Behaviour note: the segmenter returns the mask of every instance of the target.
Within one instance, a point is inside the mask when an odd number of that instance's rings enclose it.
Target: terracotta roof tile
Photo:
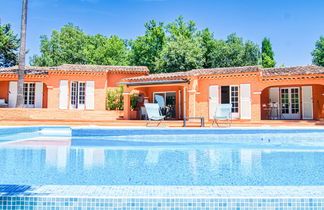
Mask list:
[[[279,76],[298,75],[305,75],[320,74],[324,74],[324,67],[322,67],[314,65],[309,65],[305,66],[296,66],[284,67],[280,67],[268,68],[262,69],[262,76],[267,77]]]
[[[37,69],[25,69],[25,74],[38,75],[47,75],[48,73],[48,71]],[[6,69],[2,69],[0,70],[0,74],[16,74],[18,73],[18,69],[10,68],[12,69],[7,68]]]
[[[220,68],[200,69],[196,69],[184,72],[167,73],[157,74],[153,74],[145,76],[142,76],[124,79],[125,80],[142,80],[161,79],[165,79],[182,77],[206,75],[221,74],[239,73],[256,72],[260,71],[260,67],[258,66],[246,66],[242,67],[234,67]]]
[[[84,71],[103,72],[115,71],[138,72],[149,72],[149,69],[145,66],[116,66],[98,65],[82,65],[68,64],[64,64],[55,68],[57,68],[57,70],[70,71]]]
[[[127,72],[144,72],[148,73],[149,71],[148,67],[142,66],[114,66],[94,65],[83,65],[67,64],[63,64],[63,65],[51,67],[44,67],[30,66],[26,66],[26,70],[34,70],[55,71],[77,71],[98,72],[108,72],[112,71],[112,72],[116,71]],[[1,71],[12,70],[17,70],[19,66],[12,66],[14,67],[3,68],[5,69],[0,69],[0,73]]]

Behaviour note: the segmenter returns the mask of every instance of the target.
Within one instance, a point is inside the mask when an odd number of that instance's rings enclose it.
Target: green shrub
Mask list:
[[[123,110],[124,108],[124,104],[123,97],[124,87],[122,86],[120,86],[119,89],[113,90],[108,90],[107,93],[107,107],[106,105],[107,110]]]
[[[137,106],[137,100],[138,96],[134,93],[130,95],[130,104],[132,109],[134,110]]]

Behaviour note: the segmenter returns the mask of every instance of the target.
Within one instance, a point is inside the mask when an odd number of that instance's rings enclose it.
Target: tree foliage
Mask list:
[[[319,40],[316,42],[314,51],[312,52],[313,60],[313,64],[317,65],[322,66],[324,67],[324,36],[321,36]]]
[[[167,41],[166,45],[163,49],[161,53],[159,58],[156,63],[156,68],[161,72],[168,72],[187,71],[193,69],[201,68],[203,63],[202,61],[203,57],[202,49],[197,45],[197,40],[191,39],[181,36],[174,40],[172,39]]]
[[[19,43],[19,39],[18,39],[16,34],[12,31],[11,26],[10,24],[5,24],[3,25],[2,26],[0,22],[0,68],[3,67],[9,67],[17,64],[18,58],[17,54],[18,54]]]
[[[238,37],[235,33],[228,36],[226,40],[218,40],[213,38],[213,34],[210,34],[208,30],[205,29],[200,35],[201,44],[204,50],[204,67],[207,68],[226,67],[245,66],[254,65],[258,65],[260,56],[260,50],[258,45],[250,41],[244,42],[242,38]]]
[[[116,36],[107,37],[100,35],[90,36],[92,35],[87,35],[78,27],[72,24],[68,24],[63,26],[60,31],[54,30],[50,38],[45,35],[41,36],[41,46],[40,50],[41,54],[40,56],[34,55],[31,59],[31,64],[39,66],[55,66],[67,63],[70,64],[87,64],[110,65],[128,65],[128,50],[125,41],[120,39]]]
[[[262,42],[262,65],[264,68],[268,68],[273,67],[275,66],[276,62],[274,59],[274,53],[272,49],[272,45],[271,44],[270,39],[266,38],[264,38]]]
[[[174,21],[166,26],[166,31],[169,35],[166,40],[166,43],[162,50],[160,55],[156,63],[156,68],[161,72],[170,72],[185,71],[193,69],[200,68],[203,66],[203,51],[196,36],[196,27],[194,22],[190,21],[186,23],[181,16]]]
[[[145,24],[146,31],[144,36],[140,36],[136,39],[130,42],[131,43],[130,62],[132,65],[147,66],[152,73],[159,72],[155,65],[165,44],[165,37],[166,37],[164,29],[164,23],[157,23],[153,20],[152,20]]]
[[[91,36],[84,33],[80,28],[70,24],[62,27],[60,31],[53,31],[51,37],[43,36],[41,38],[40,56],[35,55],[31,60],[31,65],[46,66],[56,66],[64,63],[77,64],[120,65],[130,65],[147,66],[152,73],[172,72],[183,71],[200,68],[231,67],[253,65],[258,65],[261,59],[259,46],[251,41],[245,41],[234,33],[229,35],[225,40],[216,39],[213,34],[208,28],[198,31],[194,21],[185,21],[181,15],[172,22],[166,24],[152,20],[145,24],[145,34],[134,39],[125,41],[116,36],[107,37],[99,34]]]

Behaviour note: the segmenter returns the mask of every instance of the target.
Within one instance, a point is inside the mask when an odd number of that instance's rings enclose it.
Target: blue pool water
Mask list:
[[[315,130],[233,129],[83,129],[35,127],[31,128],[0,128],[0,184],[37,185],[157,185],[208,186],[297,186],[324,185],[324,130]]]

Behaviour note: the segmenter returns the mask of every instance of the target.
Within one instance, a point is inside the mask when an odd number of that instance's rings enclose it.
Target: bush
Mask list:
[[[113,90],[108,90],[107,93],[107,107],[106,105],[107,110],[123,110],[124,108],[124,104],[123,97],[124,87],[122,86],[120,86],[119,89]]]
[[[134,110],[137,106],[137,98],[138,98],[136,94],[134,93],[130,95],[130,101],[131,109],[133,109]]]

